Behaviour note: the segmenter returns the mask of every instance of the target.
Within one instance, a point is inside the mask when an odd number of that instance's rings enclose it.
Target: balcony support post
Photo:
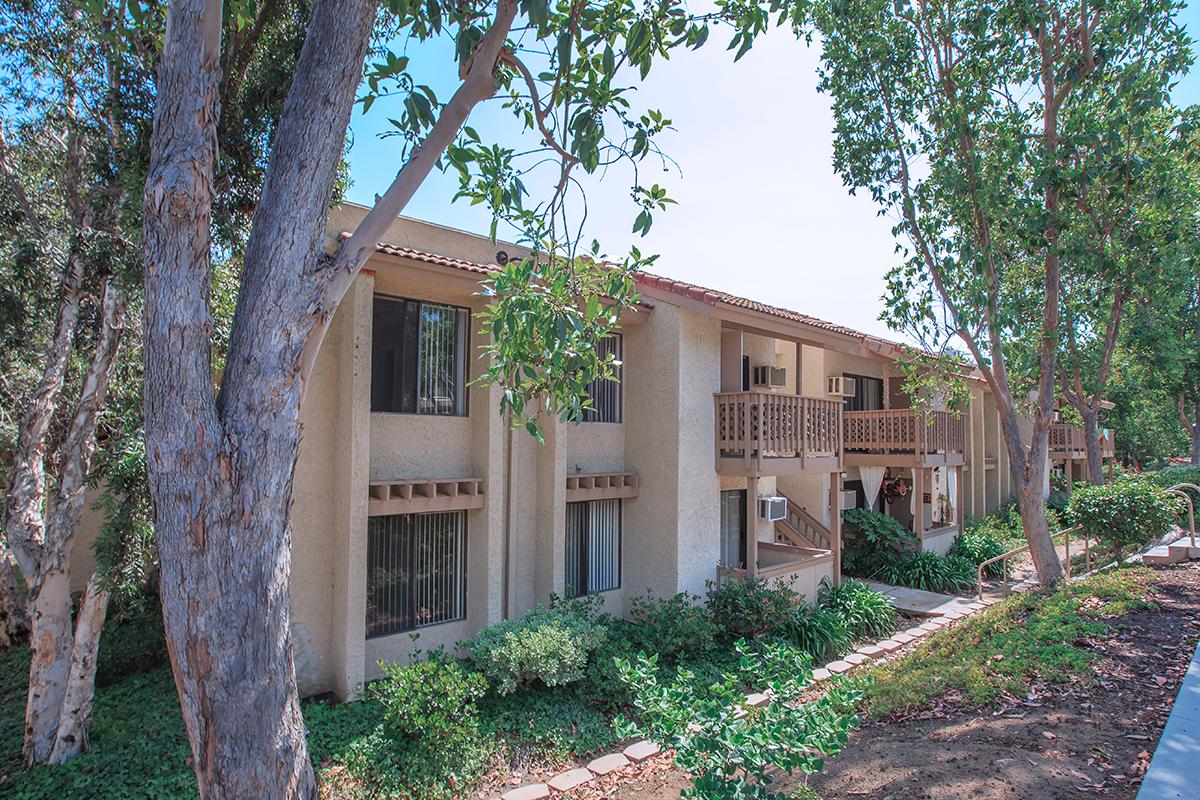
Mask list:
[[[752,577],[757,575],[758,569],[757,561],[758,551],[758,544],[756,526],[756,516],[758,497],[758,477],[747,477],[747,483],[745,512],[746,516],[745,524],[746,530],[746,566],[747,574]]]
[[[913,469],[913,531],[918,537],[922,536],[925,530],[924,509],[924,503],[923,499],[925,480],[925,468],[916,465]]]
[[[842,489],[840,472],[831,472],[829,478],[830,538],[830,548],[832,555],[833,574],[832,578],[834,585],[841,585],[841,553],[842,549],[841,534],[841,507]]]

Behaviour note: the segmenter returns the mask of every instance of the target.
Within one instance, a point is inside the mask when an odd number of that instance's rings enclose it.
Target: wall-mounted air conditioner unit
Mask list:
[[[835,396],[850,397],[856,395],[856,379],[844,376],[830,376],[827,380],[827,394]]]
[[[765,496],[758,498],[759,506],[759,518],[769,521],[776,521],[786,519],[787,513],[787,498],[780,496]]]
[[[786,383],[786,369],[782,368],[765,365],[760,365],[753,368],[752,385],[760,387],[783,387]]]

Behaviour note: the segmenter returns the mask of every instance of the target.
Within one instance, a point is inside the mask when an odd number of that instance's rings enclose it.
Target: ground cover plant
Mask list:
[[[1111,629],[1105,618],[1133,609],[1152,607],[1151,572],[1143,568],[1126,568],[1099,573],[1080,581],[1065,584],[1053,592],[1014,595],[978,616],[931,636],[920,653],[873,669],[874,684],[865,690],[865,708],[870,716],[881,717],[922,708],[948,691],[957,691],[968,704],[985,705],[996,703],[1003,695],[1024,696],[1031,680],[1058,682],[1084,678],[1095,656],[1087,642],[1107,635]]]
[[[368,685],[357,701],[339,704],[316,698],[303,703],[302,712],[323,798],[451,798],[488,784],[490,774],[536,769],[597,753],[619,743],[618,714],[635,709],[637,696],[620,678],[619,664],[653,658],[659,681],[682,692],[705,693],[724,685],[742,693],[767,689],[773,663],[794,663],[801,653],[807,671],[813,662],[844,653],[855,639],[876,637],[895,623],[888,599],[860,584],[826,588],[817,604],[805,603],[789,589],[754,578],[731,578],[702,598],[692,595],[632,598],[628,620],[603,613],[597,597],[553,601],[519,618],[490,627],[459,647],[460,659],[442,651],[424,652],[410,662],[387,665],[385,677]],[[100,652],[92,749],[61,767],[20,768],[22,713],[28,670],[29,648],[0,650],[0,795],[28,800],[63,797],[189,799],[198,796],[187,741],[164,650],[160,616],[150,608],[119,615],[105,631]]]

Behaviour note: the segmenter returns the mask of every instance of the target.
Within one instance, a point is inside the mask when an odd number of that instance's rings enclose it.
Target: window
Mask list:
[[[883,380],[879,378],[850,374],[845,374],[845,377],[854,379],[856,383],[855,395],[844,398],[844,410],[849,411],[883,410]]]
[[[744,568],[746,559],[746,490],[728,490],[720,492],[720,509],[721,563],[727,567]]]
[[[466,348],[468,339],[469,309],[425,302],[375,296],[373,318],[371,407],[373,412],[390,412],[461,416],[466,414]]]
[[[620,576],[621,500],[616,499],[566,503],[566,518],[565,593],[569,598],[619,588]]]
[[[589,384],[587,391],[595,408],[584,412],[583,421],[590,422],[609,422],[618,423],[622,421],[622,389],[623,365],[619,364],[614,369],[615,380],[606,380],[598,378]],[[620,334],[612,334],[600,340],[597,347],[597,355],[603,360],[610,354],[619,362],[622,358],[622,340]]]
[[[381,636],[465,618],[466,570],[466,511],[375,516],[368,518],[367,565],[367,636]]]

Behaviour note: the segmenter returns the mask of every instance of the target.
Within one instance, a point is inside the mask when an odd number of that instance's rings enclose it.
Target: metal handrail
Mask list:
[[[1006,587],[1008,583],[1008,566],[1007,559],[1029,550],[1030,546],[1027,542],[1025,545],[980,563],[977,569],[977,594],[979,598],[983,599],[983,576],[985,568],[996,562],[1003,562],[1003,583]],[[1075,526],[1051,535],[1051,542],[1057,536],[1064,535],[1065,563],[1064,567],[1067,578],[1071,578],[1070,549],[1070,534],[1083,530],[1082,526]],[[1090,540],[1085,529],[1084,550],[1088,568],[1090,568]]]
[[[1183,491],[1184,488],[1190,488],[1200,494],[1200,486],[1190,483],[1181,483],[1166,489],[1167,492],[1183,496],[1187,503],[1189,514],[1189,529],[1190,547],[1196,547],[1196,537],[1195,516],[1193,503],[1191,497],[1187,492]]]

